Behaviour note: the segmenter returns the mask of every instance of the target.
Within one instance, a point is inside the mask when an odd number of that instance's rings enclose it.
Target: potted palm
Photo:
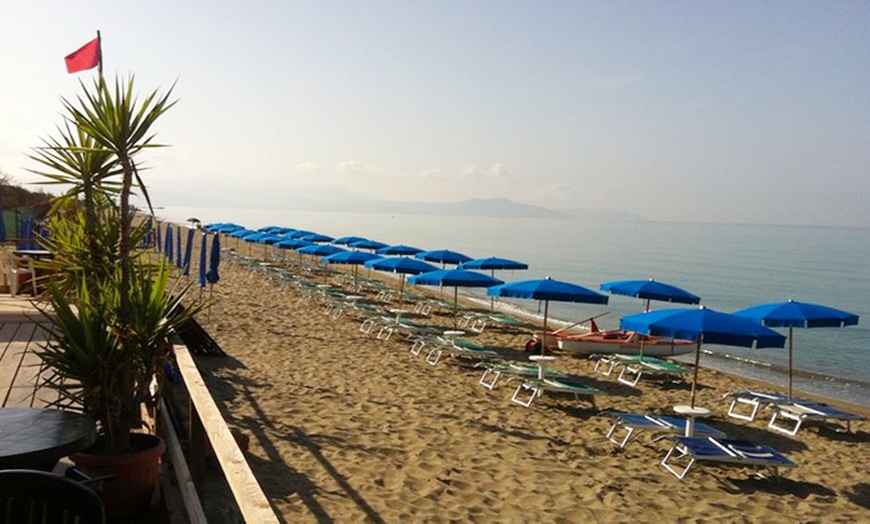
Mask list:
[[[72,458],[87,469],[112,475],[103,486],[108,515],[138,512],[147,505],[156,483],[158,461],[164,447],[160,439],[143,431],[142,407],[154,410],[160,397],[162,366],[170,356],[170,336],[197,308],[181,313],[178,307],[188,288],[171,284],[170,269],[164,260],[152,261],[148,254],[135,249],[144,234],[143,226],[134,223],[130,195],[137,189],[151,208],[149,196],[137,168],[137,155],[153,145],[152,124],[174,103],[155,91],[138,104],[132,78],[125,83],[117,80],[111,90],[102,76],[73,103],[64,99],[65,121],[56,138],[47,139],[30,157],[40,163],[47,183],[66,185],[66,192],[56,198],[49,215],[52,237],[42,242],[54,255],[51,269],[55,277],[47,285],[47,305],[43,310],[46,330],[51,334],[39,353],[48,370],[43,386],[57,391],[57,407],[81,410],[97,422],[98,438],[95,447]],[[147,479],[145,486],[135,486],[134,480]],[[133,495],[141,498],[137,501],[124,498]]]

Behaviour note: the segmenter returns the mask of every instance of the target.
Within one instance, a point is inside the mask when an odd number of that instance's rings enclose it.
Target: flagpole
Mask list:
[[[99,30],[97,30],[98,50],[98,73],[100,78],[104,77],[103,76],[103,57],[102,50],[101,35]]]

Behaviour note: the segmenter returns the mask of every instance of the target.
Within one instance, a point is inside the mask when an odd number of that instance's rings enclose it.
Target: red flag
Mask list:
[[[100,64],[100,57],[101,53],[100,46],[100,38],[98,37],[89,42],[79,49],[70,54],[65,57],[66,66],[69,73],[73,73],[94,68]]]

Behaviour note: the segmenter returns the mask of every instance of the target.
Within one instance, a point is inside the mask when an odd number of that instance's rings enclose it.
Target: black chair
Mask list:
[[[30,523],[63,524],[105,524],[103,503],[97,493],[88,487],[71,479],[46,472],[31,470],[0,470],[0,524],[26,524]]]

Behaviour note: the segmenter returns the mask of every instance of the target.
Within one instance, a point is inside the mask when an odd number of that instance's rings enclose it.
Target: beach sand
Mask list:
[[[605,438],[614,411],[672,414],[672,406],[689,402],[689,386],[642,380],[635,389],[594,373],[591,361],[563,356],[550,366],[613,394],[596,398],[597,410],[578,406],[572,397],[546,394],[527,408],[509,402],[516,383],[500,383],[491,391],[477,383],[482,371],[461,359],[445,358],[434,367],[409,352],[410,343],[396,334],[385,342],[359,330],[360,321],[348,313],[333,321],[325,313],[325,298],[299,299],[317,291],[284,282],[258,266],[224,261],[210,312],[199,315],[204,326],[229,356],[201,357],[197,361],[230,427],[249,438],[247,457],[264,491],[286,522],[776,522],[870,522],[870,422],[858,422],[850,435],[816,427],[803,429],[794,437],[768,431],[764,414],[752,423],[728,418],[723,393],[759,387],[755,382],[701,368],[697,404],[713,411],[706,422],[732,436],[752,439],[771,446],[799,464],[795,469],[782,469],[780,481],[755,478],[747,468],[699,466],[682,482],[658,464],[672,442],[667,439],[654,442],[644,433],[621,451]],[[474,339],[523,361],[528,356],[520,351],[529,335],[491,326]],[[448,311],[414,320],[449,327],[453,319]],[[206,509],[219,522],[225,501],[206,498]]]

